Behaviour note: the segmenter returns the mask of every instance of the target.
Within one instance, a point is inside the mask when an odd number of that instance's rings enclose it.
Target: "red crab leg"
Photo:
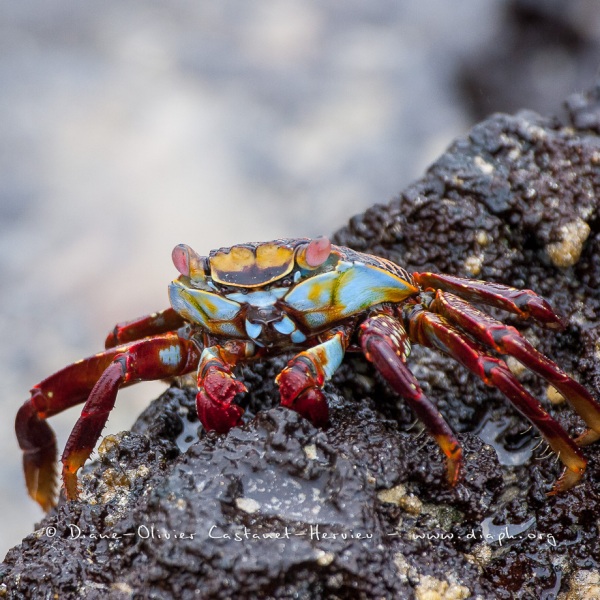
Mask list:
[[[276,382],[279,386],[282,406],[288,407],[299,413],[317,426],[325,426],[328,422],[328,408],[325,396],[322,391],[325,382],[331,378],[342,362],[349,340],[350,326],[334,330],[322,336],[323,342],[299,353],[290,360],[287,365],[276,378]]]
[[[514,327],[508,326],[472,306],[467,302],[451,294],[438,290],[436,297],[429,309],[442,315],[450,321],[457,324],[476,339],[500,353],[512,356],[534,372],[544,378],[566,398],[589,427],[576,441],[580,446],[589,444],[600,438],[600,406],[585,388],[566,374],[552,361],[535,349]]]
[[[486,355],[475,343],[469,340],[440,315],[421,310],[413,313],[410,318],[410,338],[415,342],[438,349],[457,360],[483,380],[488,385],[497,387],[532,424],[537,428],[566,467],[559,479],[555,482],[551,494],[567,490],[573,486],[581,479],[586,466],[586,461],[578,447],[556,420],[549,415],[537,400],[528,393],[510,371],[502,360]]]
[[[17,413],[15,427],[19,445],[23,452],[23,467],[29,495],[40,504],[44,511],[48,511],[55,504],[56,488],[56,471],[57,447],[54,433],[45,420],[40,418],[32,400],[27,400]]]
[[[564,329],[564,323],[545,300],[530,290],[523,290],[496,283],[481,281],[441,274],[427,272],[425,273],[413,273],[414,280],[424,289],[439,289],[453,293],[467,300],[482,303],[511,312],[525,319],[530,317],[549,328],[554,329]]]
[[[394,390],[404,398],[428,431],[438,443],[447,460],[447,479],[451,485],[455,485],[459,478],[462,465],[462,450],[451,429],[435,406],[423,393],[416,379],[405,363],[411,348],[407,333],[397,319],[386,313],[378,313],[369,317],[360,327],[359,337],[362,349],[367,359],[371,361]]]
[[[141,339],[145,337],[158,335],[177,330],[185,324],[185,320],[171,307],[162,311],[148,315],[126,322],[118,323],[108,335],[105,342],[105,349],[113,348],[118,345]]]
[[[205,348],[200,358],[198,369],[198,391],[196,402],[198,416],[203,426],[206,431],[214,430],[220,433],[226,433],[233,427],[241,424],[241,420],[244,410],[233,402],[235,396],[248,390],[246,386],[233,375],[233,369],[238,361],[258,357],[260,353],[253,342],[232,340],[220,346],[216,345]]]
[[[77,497],[77,471],[89,456],[98,439],[113,406],[119,388],[141,380],[160,379],[189,372],[195,368],[198,360],[198,351],[194,343],[171,333],[117,347],[70,365],[41,382],[31,390],[31,397],[18,412],[15,425],[19,444],[24,452],[24,470],[29,493],[46,511],[54,504],[56,445],[54,434],[45,419],[74,405],[86,401],[81,414],[68,440],[62,457],[64,481],[68,500]]]
[[[55,436],[45,419],[86,400],[99,377],[117,355],[120,350],[113,350],[101,353],[68,366],[50,376],[31,389],[31,398],[27,400],[17,413],[15,425],[18,442],[24,453],[23,464],[29,494],[47,511],[54,503],[56,481],[55,470],[57,450]]]

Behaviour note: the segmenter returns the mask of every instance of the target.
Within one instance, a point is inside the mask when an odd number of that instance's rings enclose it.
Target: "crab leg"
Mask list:
[[[92,452],[113,406],[120,387],[142,380],[160,379],[186,373],[194,369],[198,359],[198,352],[194,343],[171,333],[117,347],[71,365],[49,377],[34,387],[31,392],[31,397],[18,412],[15,425],[19,444],[24,452],[24,469],[29,493],[46,511],[54,504],[56,445],[54,434],[45,419],[74,405],[86,401],[81,414],[68,440],[62,457],[64,481],[68,500],[77,498],[77,484],[76,473]]]
[[[556,420],[552,418],[536,399],[530,395],[514,376],[503,361],[485,354],[477,345],[466,338],[440,315],[418,309],[410,316],[410,338],[417,343],[438,349],[457,360],[474,373],[488,385],[497,387],[530,422],[538,429],[565,466],[565,470],[554,485],[551,494],[567,490],[576,484],[581,478],[586,466],[586,461],[578,447]]]
[[[239,361],[258,357],[260,353],[253,342],[233,340],[221,345],[216,345],[205,348],[200,358],[198,369],[198,392],[196,400],[196,405],[199,418],[206,431],[214,430],[220,433],[226,433],[233,427],[240,424],[244,410],[233,402],[235,396],[248,390],[246,386],[233,375],[233,369]]]
[[[589,427],[576,441],[580,446],[589,444],[600,438],[600,406],[585,388],[566,374],[552,361],[535,349],[514,327],[508,326],[472,306],[455,295],[437,290],[436,297],[428,309],[446,317],[450,322],[455,323],[477,340],[502,354],[513,356],[524,365],[545,379],[565,397]]]
[[[444,291],[451,292],[467,300],[482,303],[505,310],[525,319],[530,317],[549,328],[554,329],[564,329],[564,323],[545,300],[531,290],[523,290],[496,283],[469,279],[448,275],[427,272],[423,273],[413,273],[414,280],[424,289],[440,289]]]
[[[40,504],[44,511],[48,511],[55,504],[54,500],[56,495],[56,468],[57,450],[56,439],[54,433],[45,420],[39,417],[32,399],[26,401],[17,414],[15,427],[19,445],[23,452],[23,466],[28,492],[31,497]]]
[[[148,337],[166,333],[177,330],[185,324],[185,320],[172,308],[169,308],[162,311],[141,317],[130,321],[118,323],[108,335],[105,342],[105,348],[108,349],[126,343]]]
[[[325,382],[331,378],[342,362],[349,340],[350,327],[342,327],[325,334],[323,342],[299,353],[291,359],[275,380],[280,389],[281,405],[291,408],[309,420],[317,426],[325,426],[328,422],[328,409],[326,399],[322,391]]]
[[[54,503],[56,480],[55,468],[57,451],[54,433],[45,419],[85,401],[97,380],[114,359],[120,350],[111,350],[93,356],[68,366],[50,376],[31,389],[31,396],[18,411],[15,424],[17,438],[23,453],[23,466],[29,494],[47,511]]]
[[[462,450],[451,429],[435,406],[423,393],[416,379],[405,364],[410,350],[410,343],[407,333],[398,320],[388,313],[375,313],[360,325],[359,337],[362,349],[367,359],[371,361],[394,390],[404,398],[428,431],[434,438],[445,455],[447,462],[447,479],[452,486],[458,481],[462,465]]]

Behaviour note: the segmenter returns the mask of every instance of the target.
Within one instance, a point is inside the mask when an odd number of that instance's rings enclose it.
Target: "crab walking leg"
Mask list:
[[[291,359],[275,380],[280,389],[281,405],[292,409],[299,413],[317,426],[325,426],[328,422],[328,409],[326,399],[322,391],[325,382],[331,378],[342,362],[349,339],[349,333],[348,328],[340,328],[329,333],[323,342],[299,353]]]
[[[194,369],[198,360],[198,351],[196,345],[191,341],[171,333],[130,344],[117,354],[95,384],[69,437],[62,456],[63,469],[62,473],[67,499],[76,499],[78,495],[77,472],[89,457],[98,440],[113,407],[120,387],[139,381],[155,380],[187,373]]]
[[[600,439],[600,405],[583,386],[571,378],[552,361],[535,349],[514,327],[508,326],[474,307],[455,295],[438,290],[429,310],[442,315],[451,322],[458,325],[477,340],[503,354],[512,356],[531,370],[545,379],[563,395],[590,428],[577,438],[576,443],[581,446],[589,444]]]
[[[250,341],[232,340],[220,346],[216,345],[205,348],[202,353],[198,368],[198,391],[196,402],[198,416],[205,430],[209,431],[214,430],[220,433],[226,433],[233,427],[241,424],[241,420],[244,410],[233,402],[235,396],[248,390],[246,386],[233,375],[233,369],[239,361],[259,356],[255,344]]]
[[[122,344],[141,339],[145,337],[158,335],[177,330],[185,324],[185,321],[173,308],[169,308],[162,311],[149,315],[125,322],[118,323],[108,335],[105,342],[105,348],[108,349]]]
[[[531,290],[523,290],[496,283],[427,272],[425,273],[413,273],[414,280],[424,289],[440,289],[444,291],[451,292],[467,300],[482,303],[505,310],[525,319],[530,317],[549,328],[554,329],[564,329],[564,324],[562,320],[544,299]]]
[[[447,460],[447,478],[450,485],[455,485],[459,478],[462,467],[462,450],[452,430],[436,407],[423,393],[417,380],[405,364],[410,351],[410,343],[407,333],[399,321],[388,313],[378,313],[369,317],[360,327],[359,337],[363,352],[368,360],[372,362],[385,379],[399,395],[403,397],[430,434],[434,437]]]
[[[556,420],[552,418],[536,399],[528,393],[510,371],[504,361],[487,355],[482,349],[465,337],[441,316],[421,309],[420,313],[416,311],[410,316],[410,338],[417,343],[438,349],[457,360],[474,373],[488,385],[497,387],[530,422],[538,429],[565,466],[565,470],[554,485],[551,494],[567,490],[573,486],[581,479],[586,467],[586,461],[578,447]]]
[[[23,467],[29,495],[47,512],[54,504],[54,499],[56,495],[56,470],[57,448],[55,435],[45,420],[41,419],[32,400],[27,400],[18,412],[15,425],[19,445],[23,452]]]
[[[98,439],[114,403],[119,387],[141,380],[161,379],[166,377],[183,374],[194,369],[198,359],[198,352],[194,343],[175,334],[166,334],[113,349],[71,365],[46,379],[32,389],[32,396],[19,411],[16,421],[16,430],[19,443],[24,452],[24,467],[29,493],[45,510],[54,504],[56,446],[53,434],[45,419],[87,399],[81,414],[68,440],[62,457],[63,467],[63,477],[68,499],[77,498],[77,471],[89,456]]]
[[[55,373],[36,385],[31,390],[31,396],[18,411],[15,426],[18,442],[23,452],[23,466],[29,494],[47,511],[54,504],[56,481],[55,469],[57,457],[56,440],[52,430],[45,420],[52,416],[86,400],[99,377],[119,353],[124,351],[122,347],[95,355],[72,364]]]

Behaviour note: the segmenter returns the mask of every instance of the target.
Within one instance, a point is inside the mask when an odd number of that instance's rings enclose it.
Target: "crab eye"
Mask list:
[[[174,265],[181,275],[188,276],[190,272],[189,257],[189,247],[184,244],[180,244],[174,248],[172,252],[172,258]]]
[[[172,250],[172,258],[174,265],[179,272],[181,274],[188,277],[204,277],[208,266],[207,259],[198,255],[194,250],[185,244],[180,244]]]
[[[312,240],[299,251],[298,258],[299,263],[303,268],[314,269],[318,268],[320,266],[328,259],[331,252],[331,243],[327,237],[322,236]]]

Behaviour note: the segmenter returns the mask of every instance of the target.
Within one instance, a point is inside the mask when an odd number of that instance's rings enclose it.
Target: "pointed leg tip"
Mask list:
[[[463,466],[462,457],[462,453],[459,449],[458,455],[451,458],[449,456],[447,459],[447,481],[451,487],[455,487],[460,479],[462,474]]]
[[[57,488],[56,453],[53,451],[40,457],[40,452],[35,452],[25,453],[23,457],[23,465],[26,484],[29,495],[34,500],[47,512],[56,504]]]
[[[564,318],[557,314],[549,303],[543,298],[536,293],[530,290],[519,290],[519,297],[516,301],[518,310],[519,308],[523,314],[524,318],[532,318],[540,323],[548,329],[557,330],[563,330],[566,326],[566,322]]]
[[[80,493],[80,487],[78,483],[77,475],[77,471],[72,472],[67,469],[63,469],[62,477],[65,491],[65,495],[67,500],[78,500]]]
[[[589,445],[597,441],[600,437],[600,432],[595,431],[592,429],[587,429],[580,435],[574,440],[578,447],[583,447]]]
[[[447,473],[447,480],[450,486],[454,487],[460,479],[463,468],[463,457],[462,449],[457,441],[454,437],[447,434],[443,434],[434,436],[440,448],[446,457]]]
[[[554,484],[551,490],[546,494],[549,496],[554,496],[570,489],[579,483],[583,475],[583,470],[579,471],[574,471],[566,467],[561,475]]]
[[[46,493],[37,493],[31,497],[40,505],[44,512],[49,512],[57,504],[56,499],[56,488],[53,488],[50,492]]]
[[[67,500],[76,500],[79,498],[80,488],[77,475],[80,469],[91,455],[94,446],[85,446],[73,450],[68,449],[69,445],[68,443],[62,458],[62,480]]]
[[[55,474],[53,474],[51,480],[45,481],[39,478],[35,488],[33,488],[28,486],[29,496],[38,503],[45,512],[47,512],[56,505],[57,493],[57,482]]]

